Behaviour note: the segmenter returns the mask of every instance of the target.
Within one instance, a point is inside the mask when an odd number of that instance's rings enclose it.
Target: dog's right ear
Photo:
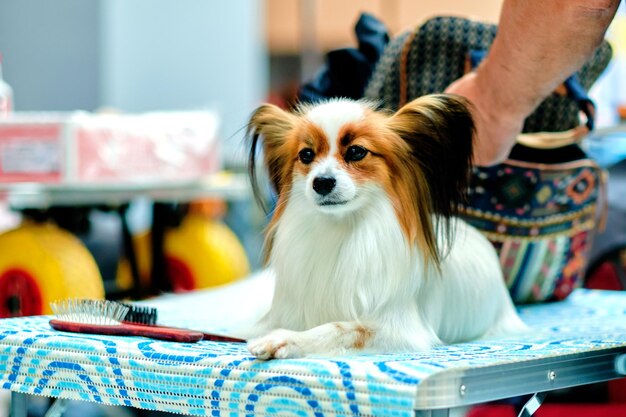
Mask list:
[[[437,264],[448,248],[437,248],[436,236],[440,231],[445,234],[449,243],[453,241],[451,222],[453,217],[458,216],[460,204],[466,200],[472,165],[474,125],[470,110],[470,104],[464,97],[448,94],[434,94],[420,97],[406,104],[389,119],[389,125],[410,149],[410,159],[416,168],[414,178],[422,178],[421,184],[426,184],[426,189],[418,189],[420,199],[414,199],[418,204],[416,212],[421,218],[420,224],[426,248]],[[436,221],[434,225],[430,222],[434,213]]]
[[[297,116],[283,110],[273,104],[264,104],[255,110],[248,124],[246,133],[249,143],[249,159],[248,169],[255,198],[261,207],[265,208],[258,186],[255,164],[256,158],[256,150],[260,137],[262,140],[264,163],[268,171],[269,178],[276,192],[280,194],[285,178],[285,168],[288,163],[289,156],[284,146],[287,134],[295,127]]]

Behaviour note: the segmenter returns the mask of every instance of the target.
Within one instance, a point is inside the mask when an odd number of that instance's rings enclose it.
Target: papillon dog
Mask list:
[[[524,328],[509,296],[495,250],[487,239],[457,216],[459,203],[464,199],[471,167],[474,125],[466,101],[458,96],[440,94],[421,97],[405,105],[395,113],[378,111],[373,103],[340,99],[300,107],[296,112],[288,112],[269,104],[259,107],[253,114],[248,126],[250,142],[250,172],[255,185],[255,164],[257,143],[261,141],[264,163],[278,198],[266,234],[266,257],[269,269],[275,276],[274,296],[269,311],[260,322],[261,334],[247,342],[249,351],[259,359],[345,354],[360,352],[380,353],[422,351],[441,344],[467,341],[514,332]]]

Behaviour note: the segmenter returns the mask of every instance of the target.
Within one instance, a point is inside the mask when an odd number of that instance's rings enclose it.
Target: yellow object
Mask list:
[[[48,302],[65,298],[81,298],[104,299],[104,289],[102,279],[95,260],[79,239],[68,232],[50,223],[41,224],[25,223],[23,225],[0,235],[0,317],[28,315],[52,314]]]
[[[607,35],[613,49],[614,59],[623,59],[626,55],[626,14],[621,14],[618,12],[611,24],[608,31]]]
[[[179,227],[167,231],[164,238],[164,251],[170,280],[174,291],[185,291],[215,286],[234,281],[245,276],[249,273],[249,263],[244,250],[234,233],[225,224],[198,213],[189,213]],[[135,236],[134,241],[139,272],[142,284],[147,285],[150,279],[151,256],[150,235],[148,232]],[[129,289],[132,285],[132,280],[128,263],[125,259],[118,267],[117,284],[121,289]]]

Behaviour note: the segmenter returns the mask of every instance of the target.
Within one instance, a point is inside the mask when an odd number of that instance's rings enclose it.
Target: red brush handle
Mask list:
[[[203,333],[203,340],[215,341],[220,342],[246,343],[246,340],[234,337],[226,336],[210,333]]]
[[[51,327],[57,330],[77,333],[96,334],[126,336],[140,336],[154,339],[177,342],[196,342],[203,339],[203,333],[189,330],[164,327],[132,324],[125,323],[117,325],[98,325],[64,321],[51,318],[50,323]]]
[[[203,340],[213,341],[220,342],[245,343],[247,343],[245,339],[229,336],[221,335],[213,333],[202,332]],[[159,325],[145,325],[154,328],[167,328],[167,327]],[[175,327],[168,327],[171,329],[175,329],[186,330],[181,328]],[[122,322],[124,323],[133,324],[129,322]]]

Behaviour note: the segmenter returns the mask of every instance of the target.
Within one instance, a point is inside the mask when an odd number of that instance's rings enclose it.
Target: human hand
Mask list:
[[[539,0],[504,0],[499,23],[498,33],[485,59],[473,73],[467,74],[449,86],[445,92],[463,95],[475,106],[472,111],[476,126],[476,138],[474,156],[474,163],[478,165],[490,165],[503,161],[515,143],[516,136],[521,130],[525,119],[565,79],[580,68],[602,41],[604,34],[616,11],[620,0],[552,0],[547,2]]]
[[[524,115],[517,115],[507,109],[500,107],[494,97],[492,88],[480,86],[481,78],[476,72],[471,72],[454,82],[446,89],[445,93],[457,94],[467,98],[472,104],[471,112],[475,122],[474,156],[474,164],[482,166],[494,165],[506,159],[516,140],[517,135],[522,131]]]

